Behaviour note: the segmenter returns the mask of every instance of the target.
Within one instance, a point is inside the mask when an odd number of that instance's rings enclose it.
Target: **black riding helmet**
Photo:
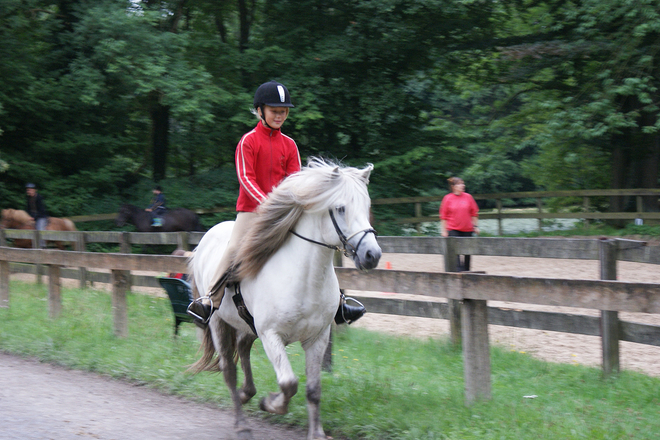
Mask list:
[[[254,100],[254,108],[259,108],[265,105],[276,107],[288,107],[293,108],[294,106],[291,102],[289,91],[284,85],[275,81],[271,81],[263,84],[259,87],[255,93]]]
[[[287,88],[282,84],[275,81],[271,81],[265,83],[260,86],[255,93],[253,105],[255,109],[261,109],[261,119],[266,126],[272,129],[266,121],[264,106],[267,105],[273,107],[286,107],[293,108],[294,106],[291,102],[290,95]]]

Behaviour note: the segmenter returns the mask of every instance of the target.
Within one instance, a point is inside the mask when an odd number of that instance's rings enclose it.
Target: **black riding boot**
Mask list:
[[[341,291],[341,299],[340,304],[335,316],[335,323],[339,325],[345,323],[349,325],[356,321],[363,316],[366,312],[366,308],[358,301],[352,298],[345,298],[343,291]],[[358,305],[356,306],[351,306],[346,303],[345,299],[350,299]]]
[[[203,298],[197,298],[188,305],[187,312],[194,320],[195,323],[201,326],[206,326],[213,312],[219,308],[224,295],[220,296],[219,303],[214,306],[213,301],[209,298],[219,291],[224,291],[225,286],[226,286],[231,272],[231,268],[226,271],[214,285],[208,295],[205,299],[209,299],[212,304],[207,304],[203,302]]]
[[[199,299],[190,303],[187,309],[187,314],[191,316],[196,324],[202,325],[206,325],[210,318],[213,310],[210,304],[205,304]]]

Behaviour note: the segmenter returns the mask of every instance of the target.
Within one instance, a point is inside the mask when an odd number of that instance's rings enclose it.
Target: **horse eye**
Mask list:
[[[336,211],[340,214],[344,214],[345,212],[345,208],[344,206],[340,206],[336,208]]]

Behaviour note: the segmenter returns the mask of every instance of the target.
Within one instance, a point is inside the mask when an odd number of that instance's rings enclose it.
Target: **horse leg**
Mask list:
[[[247,423],[242,407],[241,397],[237,389],[237,370],[234,358],[236,343],[236,330],[220,319],[216,318],[211,320],[209,324],[212,328],[212,335],[213,341],[219,356],[219,366],[222,371],[225,382],[230,391],[232,401],[234,405],[235,418],[234,429],[237,439],[242,440],[252,440],[252,433]]]
[[[309,425],[308,434],[308,440],[327,439],[320,420],[321,381],[321,376],[322,360],[328,344],[330,332],[330,326],[326,329],[316,340],[312,341],[308,344],[303,344],[306,360],[306,394],[308,410],[308,421]]]
[[[275,370],[278,384],[281,391],[278,393],[271,393],[260,401],[260,409],[272,413],[282,415],[288,413],[288,405],[291,398],[296,394],[298,385],[298,380],[293,371],[288,358],[283,341],[273,330],[267,330],[260,335],[264,349]]]
[[[238,355],[241,361],[241,365],[244,375],[244,383],[239,392],[240,399],[242,404],[247,403],[256,393],[256,388],[254,383],[250,359],[251,349],[253,344],[256,339],[252,334],[244,333],[239,336],[237,346]]]

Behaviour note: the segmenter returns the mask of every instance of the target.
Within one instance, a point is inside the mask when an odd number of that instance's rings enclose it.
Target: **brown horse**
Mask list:
[[[35,230],[35,221],[26,211],[13,209],[3,209],[0,226],[3,229],[10,229]],[[77,231],[76,227],[70,219],[64,218],[49,217],[48,225],[45,230],[54,231]],[[14,239],[13,243],[15,247],[28,248],[32,248],[32,240],[28,239]],[[51,242],[60,249],[64,249],[67,242],[56,241]],[[50,243],[51,241],[46,242]]]

